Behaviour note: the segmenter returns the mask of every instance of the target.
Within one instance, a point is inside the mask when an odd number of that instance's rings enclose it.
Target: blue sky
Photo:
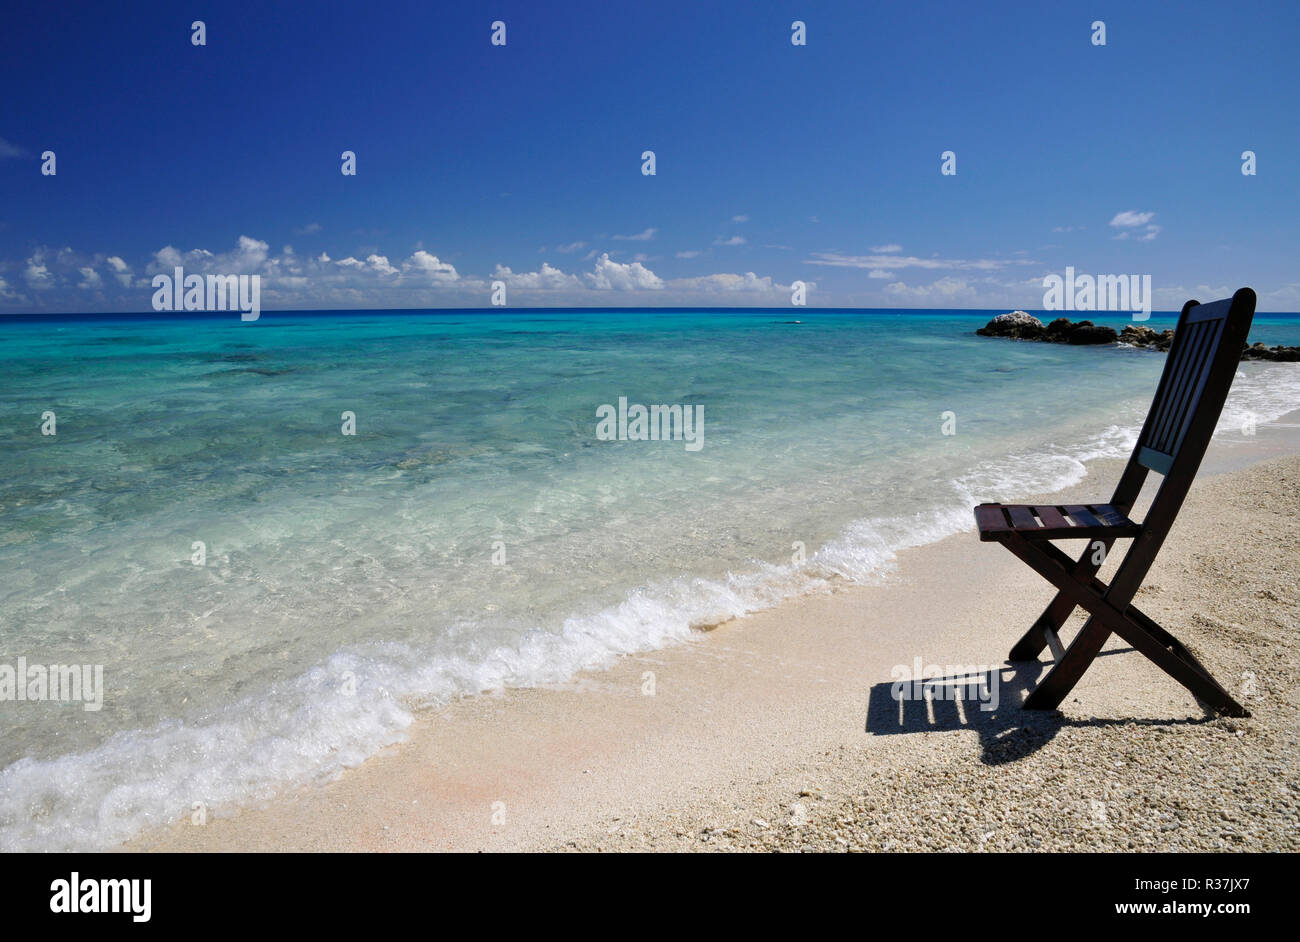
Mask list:
[[[0,110],[0,312],[148,311],[151,275],[182,263],[187,271],[262,274],[264,308],[487,306],[493,280],[506,282],[510,305],[788,305],[792,282],[809,283],[809,306],[1040,308],[1047,273],[1150,274],[1158,310],[1254,286],[1263,311],[1300,311],[1300,61],[1300,3],[1261,3],[735,2],[492,2],[396,4],[140,3],[76,9],[47,5],[8,9],[0,41],[5,105]],[[357,153],[357,176],[340,174],[342,151]],[[191,21],[205,21],[207,46],[191,45]],[[807,46],[790,44],[792,21],[806,23]],[[506,22],[506,46],[490,44],[492,21]],[[656,151],[656,176],[641,174],[641,153]],[[956,152],[956,176],[940,174],[943,151]],[[1241,174],[1244,150],[1256,152],[1257,175]],[[1106,46],[1092,45],[1093,21],[1105,21]],[[57,174],[40,174],[45,150],[55,151]]]

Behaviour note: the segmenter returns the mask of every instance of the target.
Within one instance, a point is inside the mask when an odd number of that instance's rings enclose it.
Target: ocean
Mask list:
[[[254,323],[233,316],[0,318],[0,664],[102,666],[102,708],[59,699],[0,701],[0,850],[106,849],[150,827],[268,797],[287,786],[329,779],[402,738],[416,712],[499,688],[555,683],[628,654],[686,641],[726,619],[840,585],[886,579],[898,551],[973,527],[972,504],[1056,489],[1081,480],[1087,459],[1128,456],[1165,357],[1157,352],[1009,342],[973,334],[995,312],[796,310],[638,310],[265,313]],[[1239,436],[1246,415],[1264,423],[1300,406],[1300,364],[1243,363],[1219,432]],[[623,405],[669,405],[694,418],[699,444],[598,434],[598,414]],[[1300,316],[1257,315],[1250,340],[1300,345]],[[1171,327],[1175,316],[1155,314],[1148,326]]]

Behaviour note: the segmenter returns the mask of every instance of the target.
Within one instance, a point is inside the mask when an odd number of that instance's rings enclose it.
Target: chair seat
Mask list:
[[[1141,531],[1141,525],[1134,522],[1110,504],[1084,505],[1011,505],[988,503],[976,506],[974,511],[981,541],[1000,541],[1012,532],[1028,539],[1110,539],[1136,537]]]

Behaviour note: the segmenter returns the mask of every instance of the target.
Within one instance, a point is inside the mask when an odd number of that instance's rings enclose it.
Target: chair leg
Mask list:
[[[1012,661],[1031,661],[1037,659],[1048,644],[1044,628],[1058,633],[1077,605],[1065,591],[1059,591],[1036,621],[1009,652],[1008,659]],[[1093,541],[1089,541],[1072,572],[1075,579],[1085,584],[1090,583],[1100,567],[1091,562],[1094,556]],[[1105,546],[1105,552],[1109,552],[1114,541],[1102,541]]]
[[[1167,646],[1132,620],[1125,618],[1123,626],[1117,625],[1114,631],[1186,688],[1200,701],[1221,714],[1236,717],[1249,717],[1250,713],[1242,706],[1170,635],[1161,628],[1161,633],[1172,640],[1173,646]]]
[[[1013,647],[1008,656],[1009,661],[1036,661],[1048,643],[1045,630],[1058,631],[1072,612],[1075,606],[1062,592],[1058,594],[1030,628]]]
[[[1130,605],[1126,613],[1137,625],[1153,637],[1166,648],[1206,678],[1213,682],[1213,677],[1209,672],[1191,653],[1179,640],[1148,616],[1143,613],[1134,606]]]
[[[1104,645],[1111,632],[1099,619],[1091,616],[1066,650],[1064,656],[1058,661],[1024,701],[1023,708],[1029,710],[1045,710],[1056,709],[1073,688]]]

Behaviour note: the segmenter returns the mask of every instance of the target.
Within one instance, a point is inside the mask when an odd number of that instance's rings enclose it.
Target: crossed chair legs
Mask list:
[[[1211,675],[1177,639],[1130,603],[1146,572],[1130,566],[1132,556],[1127,556],[1109,586],[1095,577],[1099,567],[1092,562],[1092,542],[1077,562],[1046,540],[1028,540],[1013,531],[999,541],[1060,590],[1047,608],[1010,652],[1009,660],[1035,660],[1045,647],[1052,647],[1057,662],[1024,702],[1024,709],[1056,709],[1092,663],[1111,634],[1117,634],[1189,690],[1201,703],[1226,716],[1245,717],[1250,715]],[[1091,616],[1068,647],[1062,647],[1057,633],[1077,605]],[[1114,541],[1103,541],[1107,552]]]

